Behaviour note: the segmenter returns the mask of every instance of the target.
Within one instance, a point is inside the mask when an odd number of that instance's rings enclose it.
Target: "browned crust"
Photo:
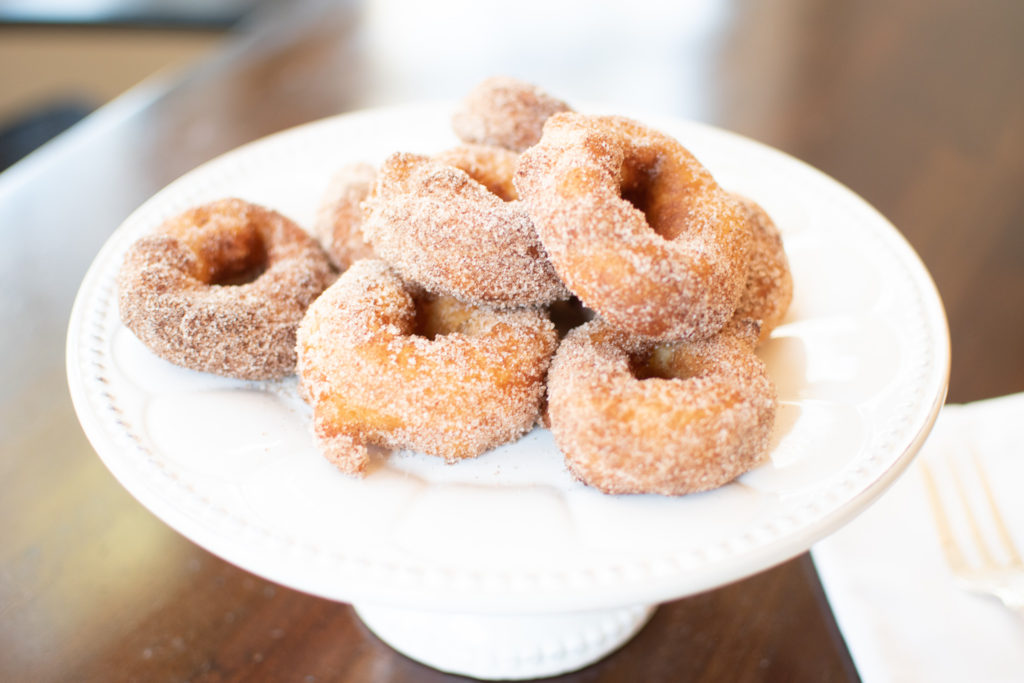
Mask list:
[[[706,169],[677,141],[644,125],[622,117],[560,113],[547,120],[542,141],[522,154],[515,184],[528,207],[540,239],[557,273],[576,296],[616,327],[657,340],[701,339],[715,334],[732,316],[745,284],[751,234],[745,213],[717,184]]]
[[[520,152],[536,143],[540,138],[544,122],[554,113],[571,110],[569,105],[547,93],[535,85],[509,77],[495,76],[485,80],[473,88],[459,104],[452,118],[452,127],[459,139],[467,143],[496,146]]]
[[[607,493],[650,493],[678,495],[718,488],[761,462],[767,451],[776,408],[775,392],[762,361],[753,353],[752,337],[723,334],[697,342],[655,345],[612,328],[599,319],[572,330],[559,347],[549,372],[548,407],[551,429],[570,471],[585,483]]]
[[[793,291],[793,280],[780,231],[766,211],[754,201],[747,198],[734,195],[746,214],[752,230],[750,261],[744,291],[732,320],[737,324],[743,321],[757,323],[760,329],[759,341],[764,342],[784,318],[792,301]]]
[[[307,307],[335,277],[323,249],[303,230],[281,214],[238,199],[227,199],[194,208],[166,222],[153,235],[141,238],[130,247],[118,275],[119,310],[123,323],[158,356],[187,368],[243,379],[277,379],[293,373],[295,365],[295,331]],[[230,284],[234,279],[246,279],[254,271],[262,271],[256,278],[241,284]]]
[[[462,169],[422,155],[399,153],[389,156],[380,169],[375,188],[364,204],[363,234],[379,256],[390,264],[404,277],[433,292],[444,294],[475,304],[503,307],[543,305],[567,297],[568,293],[551,266],[537,236],[525,206],[521,201],[506,201]]]
[[[474,456],[515,439],[533,427],[539,416],[547,367],[557,342],[554,327],[539,311],[526,309],[503,312],[469,306],[453,299],[428,297],[407,286],[382,260],[361,260],[355,264],[311,306],[298,331],[300,391],[313,407],[315,436],[329,459],[346,472],[358,474],[366,470],[368,443],[388,448],[410,448],[451,461]]]
[[[362,203],[372,188],[376,175],[376,169],[369,163],[357,162],[341,167],[331,179],[318,206],[312,229],[314,235],[323,247],[336,268],[342,271],[358,259],[374,257],[373,249],[363,238],[361,227],[362,223]]]

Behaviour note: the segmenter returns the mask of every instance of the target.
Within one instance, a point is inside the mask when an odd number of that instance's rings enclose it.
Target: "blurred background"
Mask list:
[[[466,0],[334,2],[261,0],[0,0],[0,122],[8,161],[33,141],[63,128],[146,78],[171,74],[215,52],[235,36],[260,23],[287,24],[314,6],[334,5],[351,9],[352,58],[359,58],[360,79],[346,85],[366,103],[459,96],[475,81],[499,72],[542,81],[547,89],[580,97],[609,97],[659,111],[705,119],[711,115],[707,64],[724,47],[722,31],[733,11],[750,11],[731,1],[689,0],[674,2],[643,0],[630,3],[629,10],[593,12],[588,2],[525,0],[506,6]]]
[[[217,48],[231,27],[255,8],[256,0],[221,0],[212,3],[199,0],[0,0],[0,170],[6,167],[92,111],[152,75],[186,67]]]

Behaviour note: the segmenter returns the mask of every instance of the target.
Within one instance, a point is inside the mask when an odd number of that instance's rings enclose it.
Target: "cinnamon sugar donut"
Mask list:
[[[163,223],[154,234],[140,239],[130,246],[118,276],[119,306],[122,322],[153,352],[172,363],[197,370],[244,379],[276,379],[292,373],[295,365],[295,331],[307,307],[335,277],[324,252],[304,230],[277,212],[236,199],[225,199],[192,209]]]
[[[367,197],[375,180],[376,172],[372,165],[360,161],[343,166],[332,178],[321,200],[311,231],[326,251],[334,266],[343,271],[356,260],[374,256],[373,249],[364,240],[361,232],[362,216],[361,202]]]
[[[787,312],[793,296],[793,281],[780,231],[766,211],[753,200],[733,194],[747,215],[752,231],[749,268],[745,288],[730,325],[756,322],[760,327],[759,342],[765,341],[782,320]]]
[[[522,154],[515,184],[528,206],[538,234],[555,269],[572,292],[614,326],[656,340],[697,339],[713,336],[732,316],[746,281],[750,229],[744,211],[719,187],[710,174],[679,142],[642,124],[622,117],[559,113],[548,119],[540,142]]]
[[[556,344],[554,326],[537,310],[498,312],[469,306],[450,298],[425,296],[403,282],[382,260],[362,260],[355,263],[309,309],[298,331],[298,371],[302,396],[313,406],[315,436],[326,457],[346,473],[362,474],[368,462],[367,443],[390,448],[410,448],[452,461],[475,456],[525,434],[538,419],[547,368]]]
[[[486,79],[472,89],[460,103],[452,118],[452,128],[462,142],[496,146],[520,152],[536,143],[540,138],[544,122],[554,113],[572,110],[565,102],[553,97],[534,85],[509,77],[496,76]]]
[[[650,493],[680,495],[720,487],[760,462],[767,452],[776,406],[775,392],[762,361],[752,352],[757,336],[757,325],[749,325],[696,342],[679,342],[657,345],[617,330],[598,318],[569,332],[552,361],[548,385],[548,407],[551,430],[571,472],[583,482],[607,493]]]
[[[498,147],[475,144],[463,144],[443,151],[432,156],[435,161],[463,170],[474,180],[486,187],[491,193],[507,202],[517,200],[519,196],[514,184],[514,177],[518,164],[519,155],[512,151]]]
[[[510,201],[489,189],[488,184],[500,192],[512,185],[497,174],[512,169],[514,153],[496,148],[477,148],[457,152],[467,168],[485,169],[481,183],[468,171],[422,155],[399,153],[388,158],[378,172],[376,185],[364,204],[363,235],[380,257],[390,263],[401,276],[433,292],[448,295],[469,303],[499,307],[542,305],[568,296],[538,240],[525,205],[516,199]]]

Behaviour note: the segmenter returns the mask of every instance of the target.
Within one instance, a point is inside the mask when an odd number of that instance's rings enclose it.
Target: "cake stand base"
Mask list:
[[[638,606],[563,614],[521,615],[497,615],[426,612],[360,604],[354,606],[358,615],[371,631],[400,653],[438,670],[488,680],[521,680],[545,677],[577,670],[597,661],[623,645],[645,625],[654,610],[654,606]]]

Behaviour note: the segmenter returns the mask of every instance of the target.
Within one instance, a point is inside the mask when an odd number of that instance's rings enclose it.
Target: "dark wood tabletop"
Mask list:
[[[681,3],[661,16],[642,2],[623,17],[559,15],[556,2],[501,5],[505,12],[535,11],[538,17],[484,15],[479,3],[279,3],[237,27],[217,55],[189,72],[146,84],[96,113],[0,176],[0,364],[0,681],[458,681],[395,653],[362,625],[350,607],[287,589],[226,563],[176,533],[133,499],[106,470],[81,431],[66,389],[63,348],[70,305],[86,268],[107,236],[142,201],[175,177],[219,153],[284,128],[364,106],[420,99],[456,98],[485,76],[503,72],[529,79],[566,98],[612,102],[702,120],[774,146],[817,167],[864,197],[897,226],[933,274],[947,311],[953,343],[949,401],[965,402],[1024,390],[1024,4],[1014,0],[870,0],[863,2],[775,0]],[[604,660],[558,681],[848,681],[858,679],[808,554],[723,588],[662,605],[638,636]]]

